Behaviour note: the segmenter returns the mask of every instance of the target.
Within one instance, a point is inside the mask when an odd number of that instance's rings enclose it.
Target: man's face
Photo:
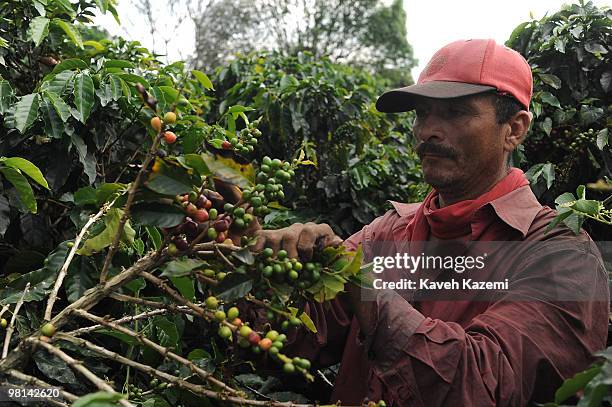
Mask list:
[[[451,191],[458,193],[469,193],[469,189],[476,185],[489,182],[488,178],[497,177],[505,166],[504,138],[501,125],[497,124],[493,98],[481,95],[452,99],[441,99],[423,98],[416,107],[416,118],[413,129],[417,142],[416,150],[421,159],[425,181],[440,192]]]

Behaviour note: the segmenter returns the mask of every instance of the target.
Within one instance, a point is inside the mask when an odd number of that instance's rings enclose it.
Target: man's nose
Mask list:
[[[427,114],[420,117],[416,118],[413,126],[413,130],[416,138],[419,142],[426,142],[432,139],[443,139],[443,132],[441,122],[438,117],[431,112]]]

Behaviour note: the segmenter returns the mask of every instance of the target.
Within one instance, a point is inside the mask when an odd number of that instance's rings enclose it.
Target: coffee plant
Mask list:
[[[318,379],[317,363],[292,352],[291,343],[318,330],[304,309],[309,302],[325,302],[338,296],[348,281],[361,281],[361,252],[346,252],[342,247],[321,249],[310,261],[288,258],[286,251],[252,253],[253,233],[286,196],[289,183],[307,163],[300,154],[290,160],[256,155],[264,136],[259,113],[247,104],[228,103],[221,114],[210,114],[215,89],[205,72],[186,70],[182,62],[164,66],[139,44],[119,39],[87,39],[87,29],[79,23],[88,21],[96,9],[116,14],[113,1],[32,0],[0,5],[0,127],[3,132],[0,163],[3,249],[0,282],[1,384],[59,387],[61,397],[47,403],[78,406],[135,405],[249,405],[290,406],[309,405],[319,399],[289,391]]]
[[[219,97],[213,105],[212,117],[223,114],[230,104],[247,104],[255,109],[256,114],[262,117],[260,125],[263,133],[263,144],[257,158],[268,155],[290,160],[300,157],[311,165],[300,168],[287,193],[286,206],[292,211],[272,213],[266,220],[274,226],[286,224],[282,222],[314,219],[329,223],[339,235],[348,236],[383,213],[387,199],[408,202],[421,201],[428,189],[423,182],[417,157],[412,148],[411,114],[389,116],[376,111],[374,103],[387,84],[364,71],[332,63],[324,58],[316,58],[305,51],[294,56],[285,56],[275,53],[256,53],[238,59],[227,66],[218,68],[215,78]]]
[[[529,62],[534,75],[534,94],[531,106],[535,118],[523,149],[515,158],[515,165],[519,164],[529,169],[526,173],[530,179],[535,192],[542,202],[551,206],[557,205],[561,220],[577,233],[584,220],[589,218],[603,222],[590,222],[585,225],[595,240],[605,238],[609,232],[604,223],[609,223],[609,215],[605,206],[610,204],[610,181],[612,177],[612,151],[608,142],[611,125],[609,114],[612,108],[609,96],[612,85],[612,72],[610,68],[610,46],[612,34],[612,11],[608,8],[597,8],[590,2],[582,1],[578,4],[567,5],[560,11],[544,18],[523,23],[516,28],[506,44],[520,52]],[[585,201],[585,184],[591,192],[592,199]],[[581,184],[576,197],[567,191],[575,191]]]

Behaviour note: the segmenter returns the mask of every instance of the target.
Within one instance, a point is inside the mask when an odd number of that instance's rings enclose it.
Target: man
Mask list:
[[[293,350],[323,366],[341,362],[332,398],[346,404],[360,404],[365,397],[399,406],[482,406],[505,405],[518,406],[550,401],[562,380],[589,366],[592,353],[605,347],[609,304],[607,280],[601,257],[584,230],[577,237],[567,228],[558,226],[549,233],[544,231],[557,213],[537,202],[522,171],[508,166],[510,153],[524,140],[533,115],[528,109],[532,91],[531,69],[520,54],[491,40],[456,41],[437,51],[419,78],[418,84],[384,93],[375,106],[382,112],[417,110],[414,131],[425,180],[434,188],[422,204],[393,203],[394,208],[343,242],[354,250],[360,243],[370,259],[375,242],[405,242],[417,248],[420,242],[483,242],[508,241],[543,245],[534,251],[521,246],[485,272],[484,279],[507,278],[514,292],[480,301],[445,298],[439,301],[416,300],[414,289],[407,300],[394,291],[377,291],[371,301],[363,299],[364,291],[348,283],[345,294],[326,304],[309,303],[306,309],[320,332],[294,338]],[[291,257],[310,258],[316,246],[336,245],[341,242],[328,225],[308,224],[272,231],[258,231],[257,251],[265,246],[286,249]],[[589,287],[585,295],[579,290]],[[443,279],[439,273],[433,280]]]

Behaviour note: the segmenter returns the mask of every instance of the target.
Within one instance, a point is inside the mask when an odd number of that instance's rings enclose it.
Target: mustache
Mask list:
[[[429,154],[436,155],[452,159],[457,157],[457,152],[453,149],[449,147],[442,145],[434,143],[422,143],[416,147],[416,152],[421,159],[424,155]]]

